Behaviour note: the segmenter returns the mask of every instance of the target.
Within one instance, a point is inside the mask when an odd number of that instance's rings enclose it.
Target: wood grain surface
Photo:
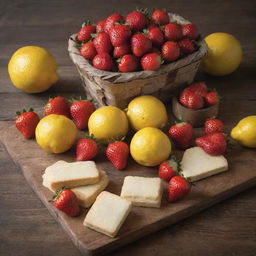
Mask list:
[[[32,106],[40,113],[42,106],[50,95],[84,95],[80,79],[67,53],[67,37],[78,30],[82,21],[88,18],[94,21],[101,19],[114,11],[125,13],[137,6],[165,8],[169,11],[176,12],[197,24],[203,36],[216,31],[225,31],[233,34],[241,41],[244,52],[244,57],[240,68],[234,74],[221,78],[213,78],[202,73],[198,74],[196,80],[206,80],[209,85],[216,88],[223,98],[222,108],[227,110],[223,116],[224,120],[230,118],[230,113],[235,113],[234,122],[249,114],[255,114],[256,101],[256,74],[255,70],[256,42],[256,36],[253,32],[256,25],[256,2],[248,0],[220,1],[183,0],[165,1],[159,0],[156,5],[155,1],[119,1],[115,0],[103,1],[88,1],[80,0],[50,1],[14,0],[10,1],[0,0],[0,78],[1,82],[0,93],[0,121],[13,120],[16,111],[24,107]],[[255,255],[256,243],[256,208],[255,187],[231,199],[212,207],[208,210],[187,219],[122,248],[108,255],[165,255],[241,255],[250,256]],[[0,255],[80,255],[78,251],[69,238],[53,218],[49,215],[48,211],[26,183],[18,167],[12,161],[5,147],[1,143],[0,148],[0,159],[1,163],[0,176]],[[59,68],[60,80],[52,89],[45,93],[34,95],[24,94],[11,85],[7,71],[7,63],[12,53],[18,48],[25,45],[37,45],[45,47],[56,57]],[[0,122],[0,126],[4,127],[5,122]]]

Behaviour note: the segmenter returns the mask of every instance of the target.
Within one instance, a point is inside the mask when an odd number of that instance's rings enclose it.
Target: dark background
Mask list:
[[[203,36],[216,32],[227,32],[232,34],[240,40],[244,51],[244,57],[240,68],[234,74],[221,78],[214,78],[199,72],[196,79],[204,79],[212,87],[216,88],[231,111],[235,107],[239,118],[245,116],[248,103],[253,101],[256,110],[256,35],[255,31],[256,23],[256,1],[245,0],[241,1],[163,1],[159,0],[141,1],[116,1],[112,0],[98,1],[92,1],[72,0],[60,1],[0,0],[0,9],[0,125],[5,121],[14,119],[15,111],[25,107],[33,106],[35,110],[39,111],[50,95],[83,95],[83,91],[79,77],[67,53],[67,41],[70,34],[78,31],[83,21],[89,19],[94,22],[104,18],[114,12],[127,13],[137,7],[164,8],[170,12],[178,13],[198,26]],[[217,205],[199,214],[170,227],[146,237],[111,254],[112,255],[139,255],[143,254],[148,256],[159,255],[193,256],[210,255],[237,255],[250,256],[255,255],[256,243],[256,200],[254,188]],[[11,159],[3,145],[0,142],[0,255],[22,255],[26,256],[35,255],[75,256],[80,254],[67,235],[49,214],[47,210],[26,183],[19,169]],[[14,51],[24,45],[38,45],[46,48],[54,55],[58,63],[60,79],[56,86],[45,93],[34,95],[25,94],[13,87],[8,77],[7,68],[8,61]]]

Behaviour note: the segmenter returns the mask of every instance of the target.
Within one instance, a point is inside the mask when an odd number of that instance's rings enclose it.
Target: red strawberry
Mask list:
[[[82,130],[86,128],[87,128],[88,122],[88,120],[91,114],[95,111],[95,107],[93,103],[91,101],[81,100],[76,100],[78,101],[74,101],[70,107],[70,110],[71,116],[78,129]]]
[[[110,29],[114,26],[115,26],[115,23],[121,23],[123,20],[123,16],[119,14],[113,14],[109,16],[106,20],[104,27],[104,32],[109,33]]]
[[[150,27],[147,32],[147,36],[152,42],[153,46],[160,47],[164,42],[164,35],[162,31],[159,27],[155,26],[156,27]]]
[[[208,92],[205,98],[207,103],[207,105],[211,106],[217,104],[219,100],[219,98],[217,92],[213,91],[212,92]]]
[[[86,42],[90,40],[91,38],[91,34],[95,33],[96,32],[96,28],[93,24],[92,26],[88,20],[87,22],[83,23],[82,27],[78,33],[77,38],[79,41],[83,41]]]
[[[106,150],[106,155],[107,157],[115,167],[116,169],[121,170],[125,168],[127,164],[127,161],[129,153],[129,149],[128,145],[124,142],[120,141],[116,141],[116,142],[109,144]]]
[[[197,39],[199,35],[199,33],[197,27],[193,24],[187,24],[182,26],[182,32],[183,38],[187,38],[193,40]]]
[[[93,43],[96,49],[98,54],[105,53],[109,53],[112,49],[113,47],[111,43],[109,35],[106,33],[100,33],[93,39]]]
[[[205,82],[194,82],[196,83],[192,83],[189,87],[186,88],[189,90],[203,97],[206,97],[208,91],[207,84],[206,86]]]
[[[113,57],[115,58],[119,58],[127,54],[131,53],[131,50],[129,45],[127,44],[123,44],[123,45],[115,47],[114,46]]]
[[[97,33],[104,32],[104,28],[106,21],[106,19],[99,21],[96,26],[96,31]]]
[[[28,112],[24,109],[22,113],[18,111],[17,113],[16,111],[17,116],[15,122],[16,127],[25,138],[28,139],[32,138],[35,134],[35,130],[37,125],[39,121],[40,120],[38,115],[35,112],[34,113],[32,108],[30,108]]]
[[[149,70],[154,71],[159,69],[161,64],[161,58],[159,54],[155,53],[146,53],[141,59],[141,65],[144,71],[145,70]]]
[[[78,200],[75,194],[72,190],[64,188],[62,188],[56,192],[56,194],[53,198],[54,206],[58,209],[64,212],[68,215],[72,217],[78,216],[80,213],[80,208],[78,202]]]
[[[111,71],[114,65],[114,63],[112,57],[111,58],[110,54],[106,53],[103,53],[96,55],[93,60],[92,62],[94,67],[98,69],[107,71]]]
[[[182,105],[188,108],[196,110],[204,107],[204,101],[203,97],[189,90],[185,89],[181,94],[179,100]]]
[[[176,159],[171,159],[171,160],[161,163],[158,169],[158,176],[164,180],[169,181],[172,177],[177,175],[178,173],[178,165],[177,161],[174,160]]]
[[[138,70],[139,66],[139,59],[135,56],[131,54],[127,54],[123,56],[122,57],[119,64],[118,65],[119,70],[122,72],[133,72]]]
[[[94,139],[88,138],[81,138],[83,139],[79,139],[76,146],[76,160],[79,161],[87,161],[93,159],[98,153],[98,146]]]
[[[45,117],[47,115],[54,114],[63,115],[69,118],[70,118],[69,102],[64,98],[59,96],[60,97],[57,97],[50,99],[46,105],[45,105],[44,109],[44,113]]]
[[[148,22],[147,18],[144,13],[143,13],[140,11],[134,11],[130,13],[126,16],[126,25],[127,23],[130,27],[132,31],[140,31],[144,29],[147,26]]]
[[[135,56],[140,57],[149,52],[152,48],[152,44],[151,40],[146,37],[147,36],[141,33],[137,33],[139,34],[134,34],[131,39],[131,47],[132,51]]]
[[[211,155],[223,155],[226,151],[227,147],[226,138],[223,133],[215,133],[211,134],[205,135],[196,139],[195,141],[197,145],[197,146],[201,147],[204,151]]]
[[[182,40],[178,42],[178,44],[180,48],[182,53],[186,55],[190,54],[196,51],[195,44],[193,43],[194,42],[188,39],[182,39]]]
[[[152,13],[151,17],[152,21],[157,24],[161,25],[165,25],[169,23],[169,16],[167,12],[163,10],[156,10]]]
[[[167,40],[172,41],[178,41],[182,39],[182,29],[180,25],[176,23],[170,23],[166,25],[165,25],[164,29],[164,33]]]
[[[170,127],[169,132],[169,134],[173,142],[177,148],[184,150],[190,147],[192,143],[193,137],[193,128],[191,124],[190,123],[182,122],[181,122]]]
[[[176,42],[168,41],[167,42],[166,41],[162,47],[162,55],[165,60],[170,61],[174,61],[179,58],[180,54],[180,49],[177,43]]]
[[[97,54],[97,52],[94,46],[93,42],[88,42],[86,43],[81,47],[80,52],[81,56],[82,56],[86,59],[92,60]]]
[[[109,34],[112,45],[116,47],[116,46],[120,46],[126,43],[130,39],[131,35],[131,31],[129,27],[124,25],[116,25],[110,29]]]
[[[178,200],[184,197],[189,193],[191,189],[191,185],[190,184],[184,177],[179,176],[175,176],[171,178],[168,185],[168,194],[167,198],[168,202],[173,202]]]
[[[204,126],[204,130],[205,134],[218,133],[222,133],[224,130],[224,125],[222,121],[218,119],[209,119],[207,120],[206,121]]]

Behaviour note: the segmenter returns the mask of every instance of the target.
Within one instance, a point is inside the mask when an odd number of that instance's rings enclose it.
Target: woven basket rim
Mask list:
[[[92,66],[91,63],[80,55],[79,44],[76,40],[77,33],[70,35],[68,43],[68,48],[69,54],[71,58],[75,65],[76,65],[81,69],[87,72],[89,76],[96,77],[110,83],[126,83],[132,80],[136,80],[158,76],[171,70],[175,70],[190,64],[199,60],[206,55],[207,51],[207,46],[204,40],[202,39],[198,41],[199,49],[195,52],[174,62],[161,66],[159,70],[155,71],[139,71],[126,73],[107,71],[99,70]],[[170,22],[176,22],[182,25],[187,24],[192,22],[186,20],[178,14],[169,13]]]

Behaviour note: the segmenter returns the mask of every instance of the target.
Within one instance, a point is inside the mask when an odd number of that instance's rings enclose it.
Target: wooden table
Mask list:
[[[117,10],[122,13],[126,13],[137,6],[165,8],[170,11],[178,13],[197,24],[203,36],[218,31],[233,33],[241,42],[244,50],[244,57],[241,67],[234,74],[221,78],[214,78],[201,73],[197,75],[197,80],[205,79],[211,87],[215,87],[221,95],[224,101],[230,103],[230,112],[234,104],[239,104],[237,115],[237,120],[245,116],[252,107],[256,107],[256,72],[255,68],[256,42],[256,36],[254,31],[256,26],[256,2],[248,0],[240,1],[158,1],[156,6],[154,1],[128,1],[119,1],[115,0],[107,1],[87,1],[83,0],[69,1],[28,1],[17,0],[7,1],[1,0],[0,5],[0,25],[1,29],[0,38],[0,75],[1,79],[0,96],[1,105],[0,110],[0,124],[14,119],[15,111],[31,105],[36,111],[40,112],[49,95],[60,95],[67,96],[84,94],[79,77],[67,54],[67,40],[68,36],[78,30],[83,20],[88,19],[95,21],[100,19]],[[199,214],[120,249],[111,255],[166,255],[241,255],[246,256],[255,255],[256,243],[256,187],[219,204]],[[81,255],[61,228],[54,220],[28,185],[10,157],[4,146],[0,143],[0,255],[63,255]],[[60,80],[49,92],[36,95],[28,95],[19,91],[11,85],[7,71],[7,63],[12,53],[18,48],[25,45],[38,45],[46,48],[56,57],[59,68]]]

